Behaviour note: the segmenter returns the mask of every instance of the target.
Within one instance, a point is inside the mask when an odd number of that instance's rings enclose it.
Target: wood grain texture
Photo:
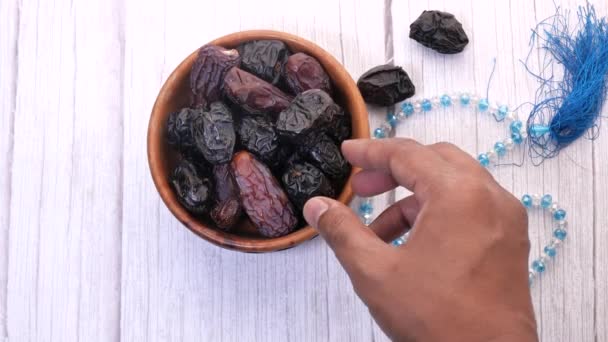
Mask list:
[[[12,169],[12,194],[10,206],[10,228],[7,327],[9,341],[39,341],[114,340],[118,337],[120,265],[120,197],[122,136],[121,115],[121,40],[118,2],[94,1],[85,3],[33,1],[20,3],[18,74],[16,100],[14,153]]]
[[[153,102],[165,78],[184,57],[206,41],[237,30],[263,28],[282,30],[310,39],[326,49],[345,65],[355,80],[370,67],[387,62],[403,66],[417,86],[417,97],[467,90],[484,95],[494,56],[497,62],[489,97],[513,106],[532,100],[537,85],[518,62],[527,55],[530,28],[555,12],[552,1],[509,0],[500,2],[431,0],[424,1],[312,0],[300,5],[278,0],[243,1],[149,0],[145,6],[136,1],[1,0],[0,9],[0,166],[0,241],[0,341],[387,341],[353,290],[348,277],[320,237],[290,250],[260,256],[233,252],[210,245],[185,229],[162,204],[152,183],[146,159],[146,129]],[[559,156],[535,168],[528,159],[521,167],[503,166],[491,169],[498,181],[518,197],[523,193],[551,193],[568,212],[570,235],[553,263],[531,290],[542,341],[608,341],[608,217],[608,139],[603,129],[597,141],[581,140],[564,150]],[[485,151],[507,134],[507,127],[488,116],[452,108],[414,116],[399,126],[395,134],[429,143],[447,140],[473,154]],[[442,56],[409,40],[409,25],[424,9],[441,9],[456,14],[472,41],[462,54]],[[538,256],[553,230],[551,217],[538,213],[530,213],[531,258]],[[376,215],[391,202],[408,194],[403,188],[373,199]],[[372,130],[385,120],[387,108],[368,106]],[[598,14],[608,15],[608,2],[594,1]],[[530,65],[538,68],[542,54],[534,50]],[[559,3],[573,10],[581,1],[564,0]],[[522,156],[517,151],[509,161],[520,163]]]
[[[9,209],[11,193],[11,166],[13,153],[13,126],[15,107],[15,98],[17,74],[17,44],[19,21],[18,5],[16,0],[0,1],[0,20],[3,24],[3,28],[0,32],[0,152],[0,164],[3,168],[0,172],[0,340],[4,340],[7,334],[6,323],[8,260],[8,250],[10,213]]]

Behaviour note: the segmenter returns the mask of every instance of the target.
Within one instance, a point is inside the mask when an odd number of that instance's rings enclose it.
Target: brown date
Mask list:
[[[320,89],[332,95],[332,89],[331,82],[329,77],[319,62],[315,58],[303,53],[296,53],[288,58],[284,68],[284,77],[286,85],[295,95],[310,89]]]
[[[284,93],[279,89],[267,82],[249,73],[238,68],[234,67],[226,74],[224,81],[224,90],[226,97],[246,111],[252,114],[277,114],[289,106],[292,97]]]
[[[206,45],[200,48],[196,59],[191,70],[190,77],[190,85],[193,97],[192,100],[192,107],[197,108],[207,108],[207,105],[221,99],[221,89],[225,75],[231,67],[239,66],[240,58],[237,50],[228,50],[218,46],[210,45]]]
[[[238,186],[237,185],[231,170],[230,163],[213,166],[213,175],[215,183],[215,187],[216,201],[214,206],[211,211],[210,216],[212,220],[216,223],[217,227],[225,231],[229,231],[239,219],[242,213],[242,207],[240,202]]]
[[[235,155],[231,163],[232,169],[234,175],[240,191],[240,195],[243,207],[251,220],[256,226],[260,234],[266,237],[277,237],[285,235],[294,230],[298,224],[298,220],[295,215],[293,207],[286,194],[268,168],[263,164],[254,158],[252,154],[242,151]]]

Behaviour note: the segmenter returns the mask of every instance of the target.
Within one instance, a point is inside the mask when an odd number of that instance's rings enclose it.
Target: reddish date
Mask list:
[[[194,63],[190,75],[190,85],[193,96],[192,102],[192,106],[196,108],[206,108],[208,104],[217,101],[221,99],[221,89],[225,75],[231,67],[239,66],[240,58],[237,50],[228,50],[218,46],[210,45],[206,45],[200,48],[197,58]]]
[[[226,75],[224,81],[224,90],[226,97],[246,111],[252,114],[277,114],[289,106],[292,98],[284,93],[279,89],[267,82],[247,72],[235,67],[231,69]]]
[[[257,160],[249,152],[241,151],[234,156],[231,164],[233,173],[239,188],[242,204],[251,221],[255,224],[260,234],[266,237],[277,237],[285,235],[294,230],[298,224],[298,220],[295,215],[293,207],[284,191],[266,166]]]
[[[238,186],[237,185],[231,170],[230,163],[213,166],[213,175],[215,182],[215,186],[216,202],[210,213],[211,219],[216,223],[217,227],[225,231],[229,231],[236,223],[242,215],[242,207],[240,202]]]
[[[320,89],[331,95],[332,93],[332,89],[331,82],[329,77],[319,62],[315,58],[303,53],[296,53],[288,58],[284,68],[284,77],[286,85],[295,95],[310,89]]]

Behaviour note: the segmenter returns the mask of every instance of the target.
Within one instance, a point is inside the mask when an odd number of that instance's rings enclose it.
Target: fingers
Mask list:
[[[390,174],[397,183],[405,187],[419,196],[424,197],[431,184],[435,181],[441,181],[437,176],[439,170],[443,170],[447,163],[438,153],[410,139],[394,138],[396,139],[368,140],[361,139],[345,141],[342,145],[342,152],[352,165],[365,169],[380,170]]]
[[[478,166],[477,160],[470,155],[451,143],[440,142],[428,146],[430,148],[439,154],[442,158],[458,167],[465,167]]]
[[[364,197],[377,195],[385,192],[397,187],[397,184],[391,175],[381,170],[363,170],[354,176],[352,183],[353,191],[359,196],[364,196]]]
[[[380,253],[386,246],[377,236],[362,223],[352,210],[340,202],[324,197],[314,197],[307,202],[304,207],[304,216],[306,220],[312,227],[316,228],[327,243],[334,252],[337,258],[349,273],[355,269],[372,253]]]
[[[393,204],[383,212],[370,224],[369,228],[373,230],[378,236],[380,238],[386,242],[392,241],[402,235],[412,227],[420,210],[419,204],[413,194]]]

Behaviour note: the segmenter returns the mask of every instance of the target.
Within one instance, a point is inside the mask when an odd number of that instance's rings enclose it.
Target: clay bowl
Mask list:
[[[163,201],[176,218],[197,235],[212,243],[225,248],[247,252],[265,252],[281,250],[295,246],[316,236],[316,232],[310,225],[278,238],[265,238],[257,235],[249,220],[245,219],[238,223],[233,233],[227,233],[214,229],[212,223],[192,216],[179,202],[168,180],[171,172],[177,161],[177,153],[165,142],[166,122],[170,113],[188,105],[189,101],[189,73],[198,52],[194,51],[171,74],[159,92],[150,117],[147,140],[147,151],[150,170],[155,185]],[[352,131],[355,138],[369,138],[368,114],[363,100],[352,78],[343,66],[329,53],[310,41],[284,32],[256,30],[233,33],[209,42],[227,48],[234,48],[242,42],[259,39],[276,39],[285,42],[293,52],[304,52],[318,59],[332,79],[336,92],[335,100],[352,115]],[[353,170],[339,196],[338,200],[346,204],[352,199],[351,178],[357,170]]]

